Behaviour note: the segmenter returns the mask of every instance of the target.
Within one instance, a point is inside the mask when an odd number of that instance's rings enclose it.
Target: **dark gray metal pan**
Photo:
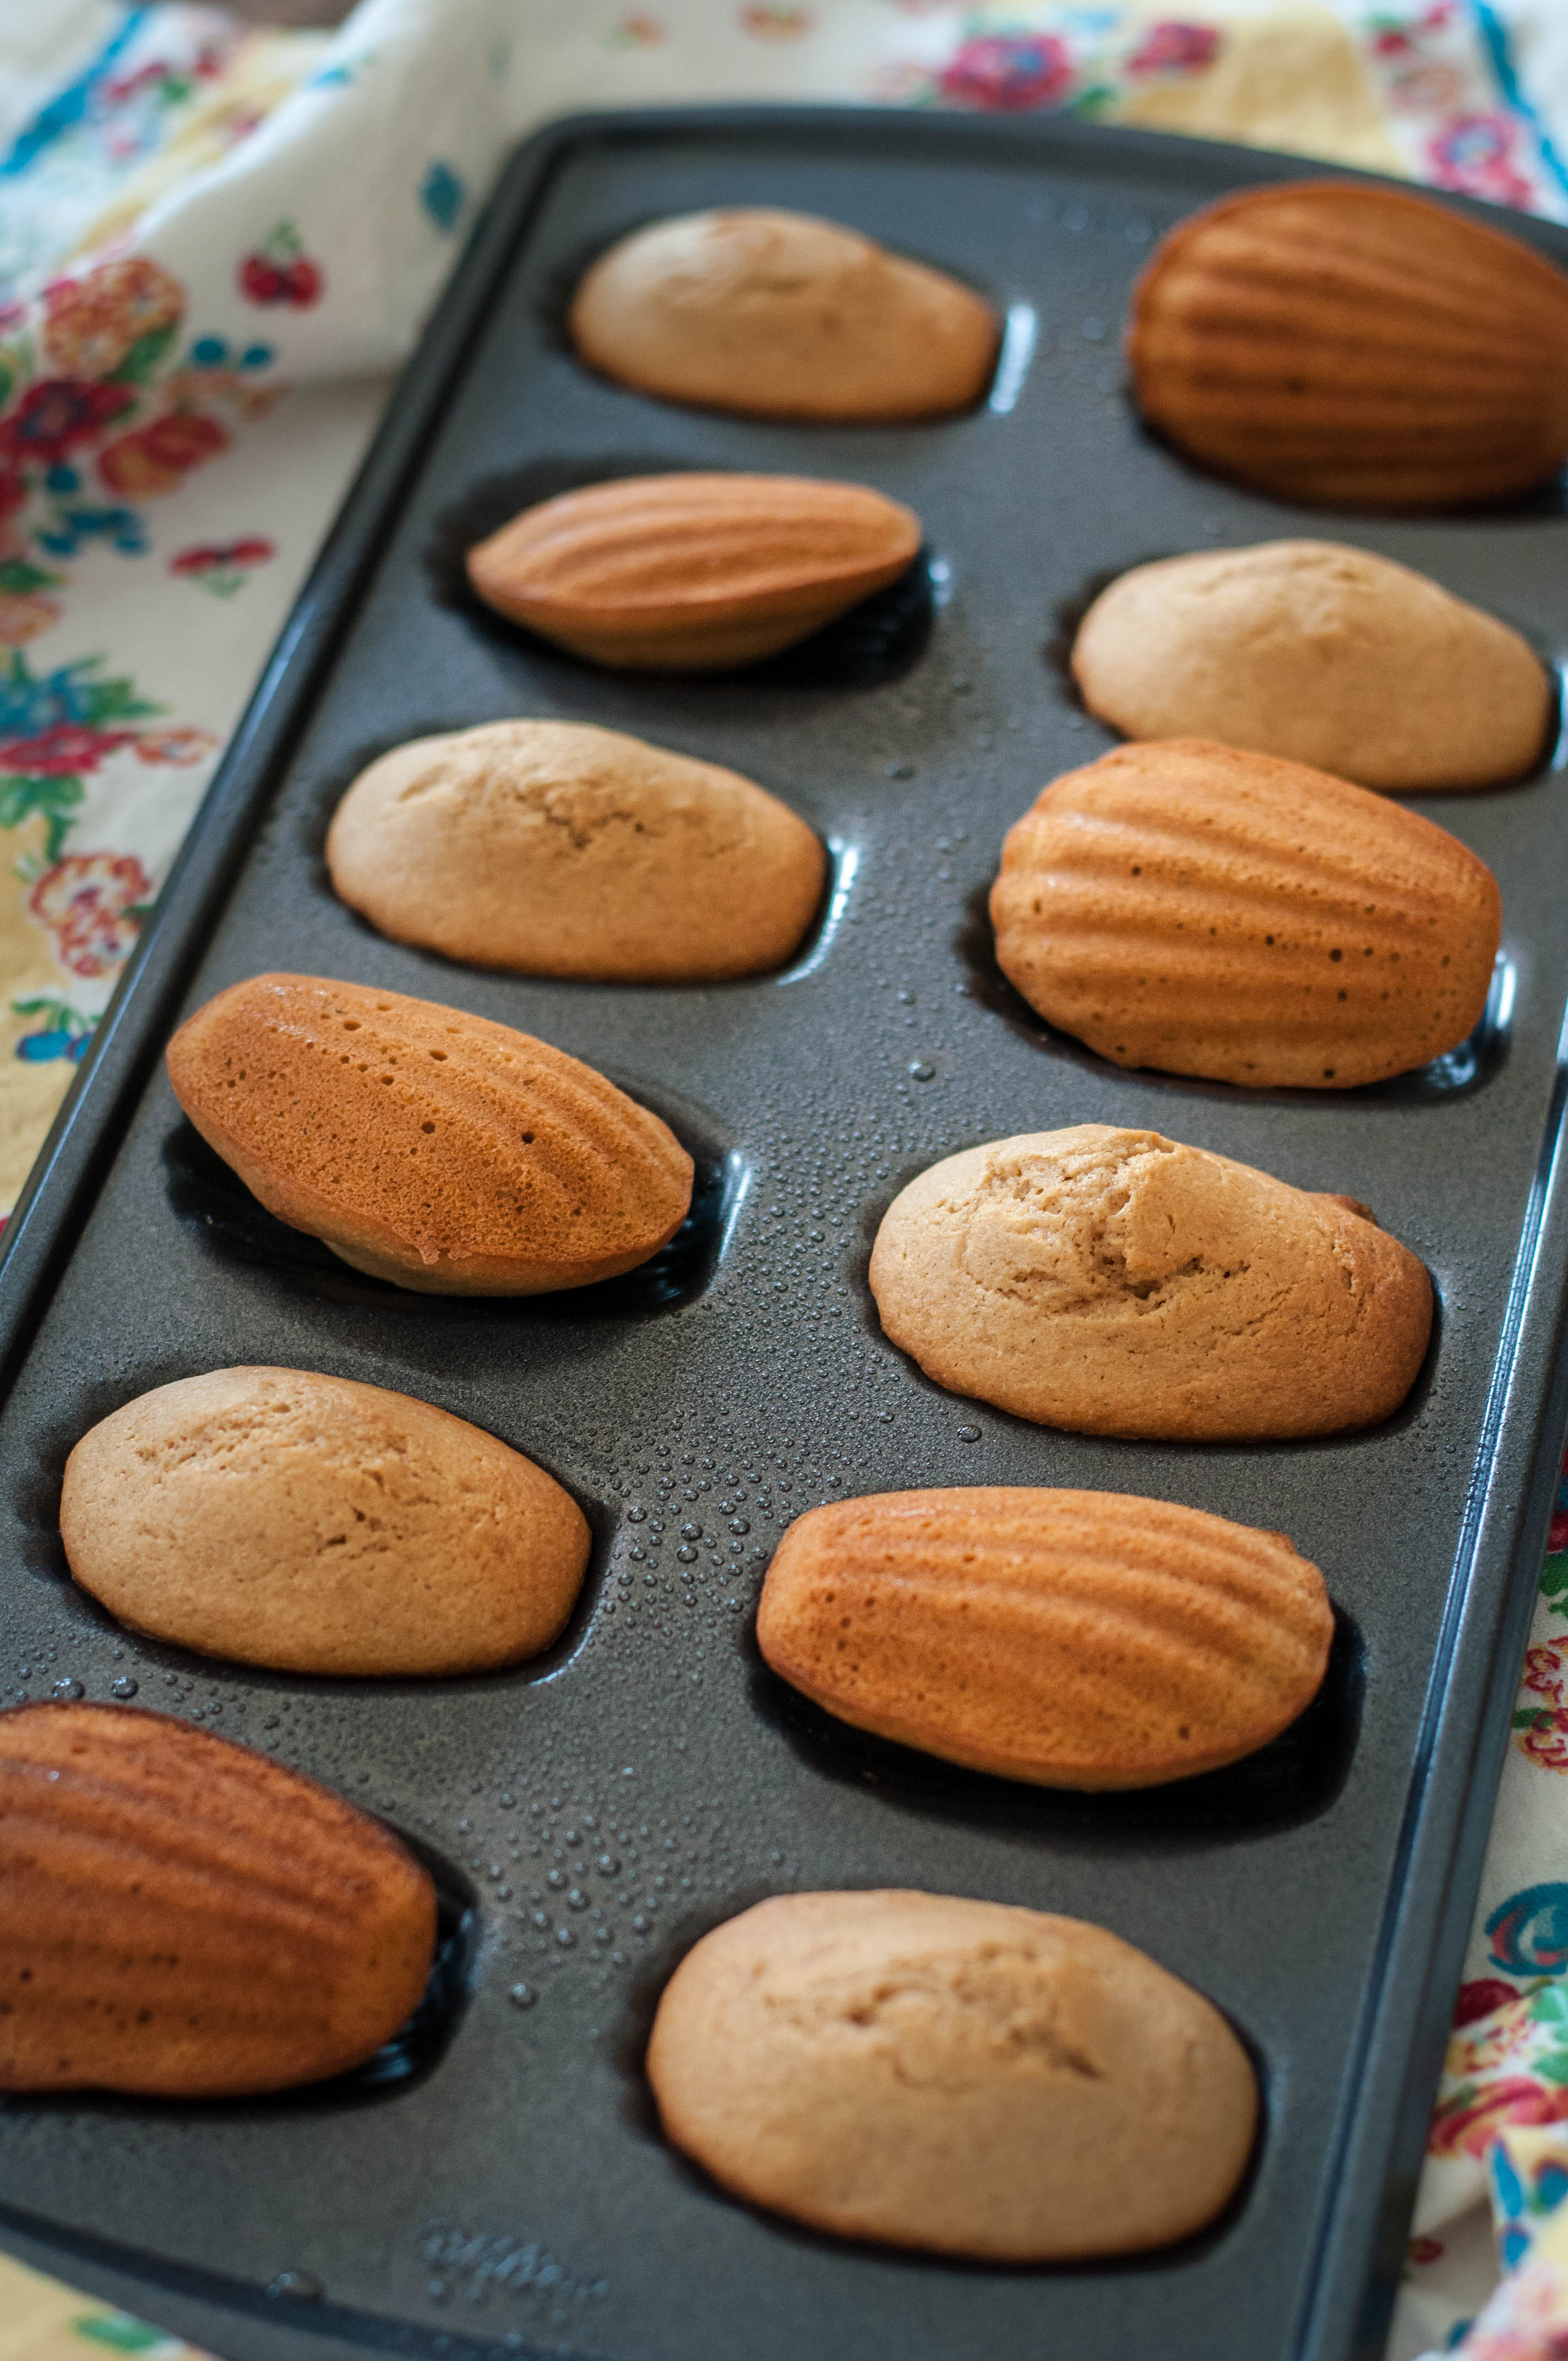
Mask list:
[[[1223,189],[1301,171],[1292,159],[1065,124],[830,111],[614,116],[543,134],[514,162],[280,644],[15,1222],[0,1279],[0,1490],[5,1697],[71,1684],[194,1716],[334,1783],[434,1850],[477,1904],[413,2069],[259,2106],[164,2107],[94,2099],[0,2104],[0,2228],[16,2250],[243,2360],[352,2350],[560,2350],[617,2361],[1332,2361],[1377,2352],[1486,1838],[1565,1417],[1560,1367],[1568,1231],[1561,1167],[1568,787],[1551,763],[1520,786],[1422,806],[1484,854],[1504,886],[1508,980],[1473,1056],[1363,1093],[1267,1095],[1118,1072],[1023,1019],[1000,994],[976,910],[1006,828],[1048,777],[1103,747],[1046,653],[1058,616],[1096,579],[1151,555],[1306,530],[1403,557],[1519,625],[1553,662],[1568,648],[1568,527],[1555,495],[1485,517],[1376,522],[1299,514],[1200,476],[1141,433],[1124,394],[1115,336],[1131,280],[1155,235]],[[729,2202],[660,2143],[638,2070],[652,1997],[696,1934],[771,1890],[900,1883],[1070,1911],[1107,1924],[1212,1995],[1254,2048],[1268,2098],[1256,2168],[1227,2220],[1190,2246],[1108,2269],[972,2270],[833,2244]],[[1343,1622],[1329,1693],[1266,1760],[1156,1797],[1074,1800],[942,1770],[808,1715],[754,1660],[749,1611],[773,1539],[799,1508],[849,1492],[948,1481],[1069,1482],[1168,1497],[1287,1532],[1325,1569]],[[1135,1446],[1038,1431],[930,1388],[881,1337],[863,1280],[874,1220],[903,1176],[975,1140],[1090,1118],[1139,1123],[1366,1202],[1430,1263],[1442,1300],[1438,1343],[1409,1404],[1373,1435],[1254,1450]],[[120,1400],[176,1375],[243,1360],[303,1365],[403,1388],[475,1420],[540,1458],[584,1499],[598,1538],[583,1610],[541,1664],[471,1682],[348,1686],[237,1671],[120,1633],[68,1584],[53,1528],[60,1469],[75,1434]],[[159,1065],[177,1016],[232,980],[275,966],[384,983],[514,1023],[602,1066],[670,1115],[708,1175],[700,1220],[651,1280],[533,1306],[411,1299],[362,1281],[259,1216],[192,1148]],[[409,735],[518,713],[590,719],[733,765],[788,797],[836,844],[836,891],[813,946],[785,976],[719,989],[626,991],[480,974],[380,940],[331,897],[320,851],[333,802],[365,759]],[[640,220],[717,201],[773,202],[831,214],[966,276],[1037,336],[992,407],[931,428],[795,430],[662,407],[585,375],[561,344],[559,298],[586,256]],[[937,603],[897,600],[796,659],[724,680],[634,679],[578,667],[482,617],[454,590],[453,551],[499,500],[633,467],[776,468],[871,481],[924,517]],[[1568,235],[1522,220],[1510,225],[1561,260]]]

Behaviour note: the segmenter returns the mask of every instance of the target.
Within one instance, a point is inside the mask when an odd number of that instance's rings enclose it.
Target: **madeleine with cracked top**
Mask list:
[[[1552,679],[1526,640],[1494,616],[1453,596],[1431,578],[1377,554],[1325,541],[1285,540],[1248,547],[1204,551],[1135,566],[1107,586],[1083,616],[1071,651],[1071,674],[1090,710],[1132,741],[1209,740],[1299,763],[1391,794],[1464,791],[1517,780],[1542,760],[1554,702]]]
[[[937,1162],[900,1191],[882,1221],[871,1257],[870,1284],[885,1334],[938,1385],[1033,1422],[1070,1431],[1149,1441],[1245,1442],[1320,1436],[1367,1428],[1391,1416],[1415,1384],[1431,1338],[1433,1295],[1426,1268],[1354,1198],[1303,1191],[1242,1163],[1144,1131],[1092,1124],[992,1142]]]
[[[664,2131],[674,2145],[736,2195],[829,2234],[993,2264],[1067,2261],[1147,2251],[1195,2234],[1219,2215],[1241,2184],[1260,2120],[1256,2079],[1244,2047],[1215,2006],[1134,1946],[1091,1923],[1022,1907],[916,1891],[795,1893],[767,1899],[704,1936],[678,1967],[660,2000],[645,2061]]]
[[[579,357],[607,377],[659,398],[762,418],[848,423],[897,423],[948,417],[980,401],[991,379],[1001,338],[997,317],[982,298],[948,274],[894,254],[852,229],[819,217],[772,207],[751,206],[712,210],[659,220],[614,243],[585,273],[569,309],[568,328]]]
[[[129,1629],[218,1658],[320,1676],[433,1678],[498,1669],[536,1656],[561,1634],[582,1587],[592,1543],[587,1518],[562,1486],[520,1452],[449,1412],[400,1392],[302,1369],[248,1366],[205,1372],[145,1392],[89,1430],[69,1455],[59,1516],[72,1577]]]
[[[827,874],[827,851],[813,829],[777,798],[739,774],[607,729],[560,721],[513,719],[411,741],[389,751],[358,775],[337,807],[325,853],[334,891],[384,934],[487,969],[625,983],[704,983],[765,973],[784,964],[798,949],[820,906]]]

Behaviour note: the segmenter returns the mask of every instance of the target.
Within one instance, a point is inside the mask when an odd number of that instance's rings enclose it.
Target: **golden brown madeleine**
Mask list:
[[[1267,1744],[1310,1704],[1325,1674],[1334,1621],[1321,1574],[1285,1537],[1172,1503],[1112,1493],[1036,1488],[971,1488],[904,1491],[831,1502],[794,1520],[770,1564],[758,1611],[758,1644],[771,1667],[842,1721],[977,1770],[1047,1785],[1089,1790],[1147,1787],[1217,1768]]]
[[[8,1999],[0,2019],[0,2090],[41,2092],[89,2087],[169,2097],[220,2097],[269,2092],[321,2081],[363,2062],[402,2026],[422,1995],[433,1958],[437,1905],[430,1876],[381,1825],[325,1788],[242,1747],[170,1718],[126,1707],[46,1703],[0,1712],[0,1983]]]
[[[421,999],[332,980],[274,973],[224,990],[189,1018],[168,1046],[168,1070],[177,1098],[198,1131],[277,1218],[320,1239],[354,1268],[421,1292],[523,1295],[588,1284],[642,1264],[675,1234],[690,1207],[693,1161],[663,1123],[587,1065],[511,1027]]]
[[[574,723],[515,720],[410,742],[382,756],[354,782],[334,817],[325,849],[335,891],[386,934],[484,967],[618,982],[684,983],[750,975],[778,968],[796,950],[820,903],[828,862],[821,840],[790,808],[740,774],[655,747],[620,732]]]
[[[205,1653],[284,1670],[327,1675],[430,1676],[482,1671],[532,1656],[559,1635],[579,1592],[591,1545],[587,1520],[564,1488],[521,1454],[457,1417],[399,1392],[307,1371],[261,1367],[221,1369],[159,1387],[127,1403],[81,1438],[67,1462],[60,1510],[61,1535],[74,1578],[127,1626]]]
[[[1337,181],[1287,182],[1231,195],[1175,226],[1157,246],[1134,290],[1127,333],[1128,355],[1143,414],[1184,451],[1213,468],[1287,500],[1372,511],[1446,508],[1506,500],[1555,473],[1568,455],[1568,279],[1530,247],[1423,196]]]
[[[917,555],[922,530],[912,511],[863,486],[796,477],[717,473],[670,473],[600,483],[554,498],[528,510],[468,553],[467,570],[476,594],[503,615],[576,653],[609,667],[652,670],[724,670],[750,664],[789,647],[899,578]]]
[[[1072,673],[1090,709],[1132,740],[1207,739],[1314,766],[1370,788],[1400,793],[1475,788],[1519,777],[1541,760],[1553,700],[1552,681],[1532,649],[1515,631],[1412,570],[1370,552],[1322,541],[1284,540],[1245,548],[1201,552],[1135,567],[1113,581],[1086,612],[1072,651]]]
[[[1326,1434],[1372,1426],[1396,1411],[1417,1377],[1430,1339],[1432,1291],[1424,1266],[1351,1198],[1303,1191],[1255,1169],[1146,1131],[1086,1125],[989,1143],[946,1159],[918,1176],[895,1199],[882,1222],[871,1258],[870,1283],[885,1332],[938,1385],[1045,1425],[1142,1440],[1249,1441]]]
[[[1241,2043],[1209,2001],[1129,1944],[1093,1924],[1025,1908],[906,1890],[775,1895],[712,1930],[686,1955],[660,1998],[646,2063],[663,2127],[672,2142],[739,2197],[836,2235],[997,2263],[1037,2263],[1143,2251],[1188,2236],[1213,2219],[1236,2190],[1251,2152],[1259,2112],[1255,2075]]]
[[[948,415],[978,402],[991,380],[1000,337],[996,316],[978,295],[947,274],[903,258],[853,230],[811,215],[752,206],[702,212],[658,221],[613,244],[586,273],[570,309],[569,331],[583,360],[612,379],[663,399],[762,417],[856,422],[915,420]]]
[[[1345,1089],[1409,1071],[1453,1049],[1471,1033],[1484,1012],[1501,933],[1500,892],[1486,863],[1436,823],[1329,774],[1210,741],[1182,741],[1124,746],[1050,784],[1008,834],[990,903],[1000,965],[1037,1013],[1113,1062],[1259,1086]]]

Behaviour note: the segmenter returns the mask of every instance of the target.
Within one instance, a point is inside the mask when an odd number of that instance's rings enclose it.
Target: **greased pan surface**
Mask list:
[[[546,133],[514,163],[236,744],[0,1268],[3,1692],[135,1692],[325,1778],[433,1848],[477,1899],[411,2074],[248,2106],[0,2103],[0,2235],[20,2251],[193,2334],[226,2356],[545,2349],[625,2361],[1255,2361],[1376,2353],[1502,1753],[1563,1414],[1555,1375],[1568,1248],[1558,1170],[1568,790],[1552,767],[1521,787],[1420,805],[1486,858],[1503,884],[1508,981],[1475,1069],[1349,1095],[1266,1095],[1116,1072],[1007,1008],[974,914],[1007,827],[1047,779],[1109,744],[1046,655],[1058,608],[1144,557],[1304,531],[1386,551],[1508,618],[1554,661],[1568,648],[1568,522],[1552,500],[1491,517],[1389,522],[1293,511],[1202,478],[1142,434],[1124,396],[1116,333],[1150,238],[1223,189],[1303,170],[1284,159],[1061,125],[806,112],[615,117]],[[769,1891],[901,1883],[1066,1911],[1106,1924],[1212,1996],[1254,2048],[1268,2114],[1252,2180],[1225,2223],[1190,2246],[1124,2266],[1033,2272],[958,2268],[830,2243],[729,2202],[661,2145],[637,2069],[656,1989],[696,1935]],[[960,1773],[834,1729],[764,1675],[750,1641],[751,1610],[772,1543],[799,1509],[857,1491],[963,1482],[1070,1484],[1151,1493],[1287,1532],[1326,1573],[1343,1626],[1324,1702],[1254,1766],[1144,1798],[1061,1798]],[[1436,1348],[1406,1411],[1376,1434],[1302,1447],[1150,1448],[1036,1430],[928,1386],[881,1335],[864,1283],[871,1234],[903,1177],[983,1138],[1088,1120],[1144,1125],[1369,1203],[1431,1266],[1442,1301]],[[53,1525],[64,1453],[86,1424],[157,1382],[238,1361],[294,1364],[407,1389],[503,1435],[573,1488],[597,1531],[584,1607],[552,1655],[512,1675],[430,1685],[308,1682],[222,1667],[118,1631],[68,1584]],[[420,993],[532,1030],[649,1097],[697,1152],[704,1181],[695,1229],[638,1283],[528,1304],[400,1297],[258,1217],[183,1128],[158,1059],[177,1016],[237,978],[279,966]],[[331,896],[320,852],[334,802],[363,763],[406,737],[516,714],[587,719],[735,767],[790,800],[836,845],[835,896],[806,956],[781,978],[710,989],[606,989],[480,973],[380,940]],[[791,470],[871,483],[923,516],[939,603],[782,668],[702,682],[591,672],[487,619],[455,596],[452,552],[533,496],[613,472],[676,466]],[[560,297],[591,253],[637,222],[719,201],[820,211],[973,280],[1015,322],[992,405],[930,428],[801,430],[665,408],[587,376],[561,345]],[[1559,258],[1568,236],[1516,225]]]

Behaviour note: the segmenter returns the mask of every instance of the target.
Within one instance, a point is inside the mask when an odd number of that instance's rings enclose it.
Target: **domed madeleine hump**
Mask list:
[[[214,1370],[151,1389],[97,1423],[75,1444],[66,1466],[60,1510],[61,1535],[74,1579],[129,1627],[209,1654],[284,1670],[330,1676],[425,1677],[477,1672],[532,1656],[559,1635],[579,1591],[591,1547],[587,1519],[562,1487],[517,1450],[435,1406],[388,1389],[304,1370],[261,1367]]]
[[[1257,1086],[1345,1089],[1416,1068],[1456,1047],[1481,1020],[1501,934],[1501,895],[1486,863],[1435,823],[1365,789],[1296,763],[1198,740],[1124,746],[1050,784],[1008,834],[990,904],[1000,964],[1037,1013],[1120,1067],[1144,1067]]]
[[[592,1069],[546,1044],[492,1021],[408,996],[319,978],[277,974],[256,977],[222,992],[191,1017],[170,1042],[167,1065],[175,1093],[191,1121],[272,1214],[321,1240],[353,1267],[420,1291],[519,1295],[587,1284],[642,1264],[675,1234],[690,1207],[693,1161],[664,1125]]]
[[[1091,710],[1135,741],[1206,739],[1313,766],[1368,787],[1398,793],[1475,788],[1518,777],[1541,760],[1552,701],[1551,676],[1519,634],[1420,574],[1376,554],[1333,543],[1291,540],[1180,556],[1135,567],[1108,586],[1084,616],[1072,652],[1072,673]]]
[[[0,2089],[24,2092],[93,2088],[169,2097],[218,2097],[266,2092],[321,2081],[361,2063],[400,2029],[421,1999],[434,1958],[436,1902],[430,1876],[381,1825],[314,1782],[189,1724],[137,1709],[81,1703],[25,1706],[0,1714]]]
[[[902,1191],[882,1220],[869,1279],[885,1333],[938,1384],[1042,1424],[1131,1439],[1241,1442],[1334,1433],[1375,1425],[1398,1409],[1418,1375],[1431,1334],[1432,1291],[1424,1267],[1350,1197],[1309,1193],[1224,1157],[1174,1143],[1153,1132],[1087,1125],[989,1143],[936,1163]]]
[[[1223,2209],[1244,2174],[1259,2114],[1255,2080],[1245,2049],[1215,2007],[1143,1953],[1097,1926],[1026,1908],[918,1892],[889,1890],[774,1895],[712,1930],[681,1961],[658,2004],[646,2064],[666,2136],[724,2186],[748,2201],[834,2235],[993,2263],[1037,2263],[1145,2251],[1193,2234]]]
[[[977,1770],[1047,1785],[1087,1790],[1141,1787],[1183,1778],[1234,1761],[1270,1741],[1311,1702],[1325,1672],[1334,1621],[1321,1576],[1285,1538],[1175,1504],[1110,1493],[1025,1488],[975,1488],[899,1492],[828,1503],[796,1519],[786,1531],[766,1575],[756,1627],[762,1654],[773,1670],[844,1722]]]
[[[569,328],[582,358],[603,374],[664,399],[762,417],[889,422],[948,415],[981,400],[994,366],[1000,333],[995,316],[981,297],[944,273],[898,257],[852,230],[813,216],[757,206],[707,211],[657,222],[614,244],[587,272],[570,309]]]
[[[1341,182],[1301,181],[1240,192],[1179,223],[1157,246],[1134,291],[1126,339],[1142,412],[1183,450],[1211,467],[1287,500],[1371,511],[1447,508],[1500,500],[1527,490],[1556,472],[1568,456],[1568,279],[1520,240],[1464,217],[1429,198]]]
[[[606,665],[634,669],[721,670],[751,664],[796,642],[898,578],[918,555],[922,530],[913,512],[866,487],[787,476],[669,473],[606,482],[559,496],[528,510],[467,554],[468,577],[477,594],[500,613],[572,652]]]
[[[574,723],[515,720],[410,742],[385,754],[356,778],[334,817],[325,849],[335,891],[384,933],[483,966],[614,982],[693,982],[765,972],[795,951],[819,905],[828,863],[820,839],[794,811],[740,774],[670,752],[620,732]]]

